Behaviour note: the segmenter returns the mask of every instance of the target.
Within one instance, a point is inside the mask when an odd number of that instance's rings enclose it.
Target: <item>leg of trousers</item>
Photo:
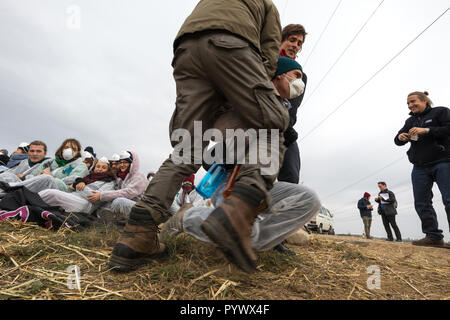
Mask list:
[[[394,216],[387,216],[386,218],[394,231],[397,240],[401,240],[402,238],[399,228],[396,223],[396,217]],[[392,238],[392,235],[391,236]]]
[[[365,230],[366,237],[370,237],[370,231],[372,218],[370,217],[364,216],[363,218],[362,216],[364,226],[364,230]]]
[[[63,191],[52,189],[46,189],[48,190],[43,190],[38,193],[44,202],[51,206],[58,206],[63,208],[67,212],[78,212],[91,213],[93,206],[87,199],[78,193],[68,193]]]
[[[289,115],[280,98],[275,95],[273,84],[268,77],[261,57],[246,41],[226,33],[210,33],[184,39],[177,48],[173,62],[177,92],[176,107],[169,125],[169,130],[173,147],[177,149],[178,143],[173,135],[180,137],[188,133],[187,141],[190,142],[190,150],[183,150],[183,158],[188,160],[181,163],[177,162],[173,154],[164,162],[150,183],[141,200],[135,206],[148,211],[157,224],[165,222],[170,216],[169,210],[175,195],[178,191],[184,178],[197,171],[201,165],[202,151],[210,141],[203,141],[202,134],[213,126],[216,115],[220,107],[227,103],[234,106],[236,116],[250,129],[279,129],[279,145],[275,146],[278,153],[278,159],[281,163],[285,150],[282,132],[288,127]],[[259,165],[243,165],[235,184],[242,184],[258,188],[266,194],[266,200],[270,206],[269,192],[278,174],[280,163],[278,163],[275,174],[262,176]],[[194,121],[201,121],[201,131],[196,133]],[[267,154],[272,146],[267,144]]]
[[[433,195],[432,189],[435,179],[433,168],[426,168],[415,166],[414,167],[411,174],[412,180],[416,213],[418,214],[422,224],[422,232],[429,238],[439,240],[443,238],[443,231],[439,229],[438,224],[437,215],[433,206],[433,201],[432,203]]]
[[[301,164],[299,150],[297,142],[292,143],[287,149],[285,153],[284,158],[278,177],[278,181],[291,183],[298,184],[299,182],[300,170]]]
[[[252,247],[257,251],[263,251],[271,249],[280,243],[305,225],[320,210],[321,206],[320,200],[315,192],[305,186],[282,182],[276,182],[270,191],[273,201],[273,205],[271,210],[267,210],[258,216],[253,226],[251,237],[252,241]],[[209,238],[204,234],[200,227],[202,223],[211,213],[215,209],[203,207],[195,207],[186,211],[183,218],[183,231],[192,236],[204,242],[210,242]],[[218,206],[223,200],[222,193],[225,188],[225,184],[223,184],[218,189],[213,197],[214,206]]]
[[[442,200],[444,205],[450,230],[450,162],[446,162],[438,164],[434,167],[434,173],[437,184],[442,196]]]
[[[392,232],[390,226],[388,217],[384,214],[381,215],[383,224],[387,234],[387,238],[390,240],[393,240],[393,237]]]
[[[27,187],[26,188],[33,192],[37,193],[43,190],[50,189],[58,189],[58,187],[53,177],[48,175],[40,175],[21,182],[15,182],[8,184],[12,187],[21,186]]]

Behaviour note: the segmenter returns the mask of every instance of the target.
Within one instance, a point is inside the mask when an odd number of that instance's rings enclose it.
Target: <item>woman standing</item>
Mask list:
[[[413,243],[414,245],[429,246],[440,246],[444,245],[443,236],[443,231],[439,230],[437,216],[432,204],[433,194],[431,190],[435,181],[440,189],[450,227],[450,109],[443,107],[432,107],[433,103],[426,92],[414,92],[408,95],[407,103],[411,113],[404,126],[395,137],[395,145],[402,146],[410,142],[410,148],[407,153],[410,161],[414,166],[412,172],[412,181],[416,210],[422,222],[422,230],[426,237]]]

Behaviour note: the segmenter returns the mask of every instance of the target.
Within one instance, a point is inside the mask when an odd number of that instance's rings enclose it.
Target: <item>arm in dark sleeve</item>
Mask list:
[[[399,131],[395,137],[394,141],[397,146],[402,146],[408,143],[408,141],[404,142],[405,141],[400,141],[398,138],[399,135],[403,133],[408,133],[411,128],[412,128],[408,120],[405,123],[404,127]]]
[[[78,184],[84,182],[83,178],[77,178],[73,184],[72,185],[74,189],[75,189]]]
[[[366,207],[364,204],[363,200],[361,198],[358,202],[358,209],[365,209]]]
[[[437,138],[446,138],[450,137],[450,109],[446,108],[442,108],[442,110],[439,115],[438,120],[441,126],[437,127],[430,127],[430,134]]]

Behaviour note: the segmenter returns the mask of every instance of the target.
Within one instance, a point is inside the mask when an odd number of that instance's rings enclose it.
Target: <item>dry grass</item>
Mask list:
[[[10,221],[0,222],[0,299],[73,299],[77,300],[126,299],[146,299],[167,300],[174,299],[213,300],[228,299],[232,300],[261,299],[279,300],[324,299],[379,299],[383,300],[400,299],[450,299],[450,252],[446,249],[414,247],[406,243],[389,243],[378,240],[364,240],[351,237],[314,236],[310,246],[300,247],[290,246],[297,252],[297,256],[291,257],[272,251],[259,254],[258,271],[250,276],[229,265],[215,248],[183,235],[168,241],[169,255],[164,261],[156,261],[129,274],[118,274],[107,269],[107,260],[119,233],[117,229],[98,228],[82,233],[74,233],[68,230],[54,232],[45,230],[34,225]],[[378,265],[381,270],[381,290],[371,290],[367,289],[367,266]],[[81,288],[77,290],[68,290],[66,269],[73,264],[81,268]]]

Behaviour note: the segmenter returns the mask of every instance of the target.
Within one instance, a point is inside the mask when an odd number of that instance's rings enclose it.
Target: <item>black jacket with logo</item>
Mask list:
[[[410,113],[411,117],[407,119],[403,128],[398,133],[395,138],[396,145],[401,146],[405,145],[407,142],[399,141],[398,136],[403,133],[408,133],[410,129],[414,127],[429,128],[430,132],[425,135],[420,135],[418,141],[411,141],[411,146],[407,153],[410,162],[419,166],[432,166],[438,163],[445,162],[450,162],[450,109],[445,107],[439,107],[431,108],[429,105],[422,114],[416,114]]]

